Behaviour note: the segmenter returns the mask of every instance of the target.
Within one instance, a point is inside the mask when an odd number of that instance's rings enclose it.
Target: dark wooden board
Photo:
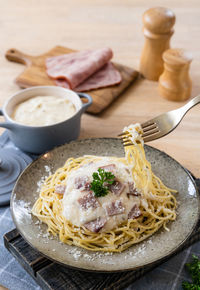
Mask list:
[[[60,46],[56,46],[48,52],[38,56],[31,56],[23,53],[15,49],[9,49],[6,53],[6,58],[10,61],[17,62],[26,65],[25,70],[16,78],[16,82],[21,88],[25,88],[33,86],[44,85],[54,85],[53,81],[50,79],[46,73],[45,64],[45,59],[48,57],[74,52],[74,50],[64,47]],[[87,92],[92,96],[93,100],[93,104],[88,108],[88,112],[95,114],[99,113],[107,107],[136,79],[138,75],[137,71],[129,67],[120,64],[114,63],[116,67],[120,72],[122,77],[122,81],[120,84],[112,86],[105,88],[94,90]]]
[[[4,235],[4,242],[5,246],[24,268],[35,280],[43,289],[50,289],[52,290],[57,289],[62,290],[67,289],[78,290],[85,290],[92,289],[90,290],[111,289],[123,289],[129,285],[133,282],[138,278],[143,275],[145,269],[140,269],[136,271],[113,273],[101,273],[85,272],[72,269],[63,266],[53,262],[44,257],[30,246],[26,242],[21,236],[18,231],[15,229],[10,232]],[[148,268],[149,271],[152,268]]]
[[[133,271],[113,273],[98,273],[78,271],[78,270],[68,268],[49,260],[41,255],[40,253],[35,250],[24,240],[16,229],[15,229],[4,235],[4,242],[5,246],[24,268],[35,280],[40,285],[42,289],[51,290],[57,289],[62,290],[66,289],[77,290],[77,289],[82,290],[109,290],[113,289],[118,290],[127,287],[136,280],[141,277],[146,273],[170,258],[175,255],[174,254],[161,261],[156,262],[150,266]],[[176,253],[177,254],[199,240],[200,238],[200,222],[199,222],[194,232]],[[199,180],[196,184],[199,185]]]

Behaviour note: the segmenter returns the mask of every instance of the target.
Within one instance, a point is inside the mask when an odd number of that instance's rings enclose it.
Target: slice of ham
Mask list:
[[[55,85],[58,86],[65,88],[70,89],[70,87],[68,83],[65,79],[57,79],[55,80],[54,81]]]
[[[91,186],[90,182],[86,182],[84,186],[84,189],[83,190],[87,191],[91,191]]]
[[[98,167],[102,169],[103,169],[108,172],[112,172],[113,173],[116,168],[116,165],[114,164],[109,164],[104,166]]]
[[[140,215],[141,217],[141,212],[137,204],[135,204],[130,211],[128,215],[128,219],[134,219],[139,217]]]
[[[84,227],[88,229],[89,231],[97,233],[102,229],[107,221],[107,219],[103,217],[100,217],[94,220],[84,224]]]
[[[134,182],[128,182],[129,193],[134,193],[135,191],[135,187]]]
[[[90,193],[89,193],[78,199],[78,202],[80,206],[83,210],[87,210],[91,208],[95,209],[96,208],[99,206],[99,203],[91,191]]]
[[[66,187],[65,185],[56,185],[55,188],[55,193],[59,195],[63,195],[65,191]]]
[[[122,79],[121,75],[111,62],[108,62],[108,64],[104,65],[105,66],[91,76],[86,80],[74,89],[78,92],[90,91],[91,90],[115,85],[120,83]],[[70,89],[70,87],[67,81],[63,79],[58,79],[54,81],[57,86],[60,86],[65,88]]]
[[[128,197],[132,195],[133,196],[139,196],[140,195],[135,187],[134,183],[132,182],[128,182],[129,193],[128,191],[127,195]]]
[[[121,75],[111,62],[108,62],[108,63],[101,68],[101,69],[91,76],[85,81],[75,88],[76,91],[79,92],[87,91],[91,90],[115,85],[120,83],[122,79],[121,76]]]
[[[92,75],[103,67],[112,58],[113,54],[111,48],[104,48],[102,49],[92,50],[88,50],[75,53],[66,54],[48,58],[46,60],[46,70],[49,77],[53,79],[63,79],[67,81],[71,90],[77,87]]]
[[[114,183],[108,186],[109,190],[113,193],[118,196],[120,196],[123,191],[125,187],[125,185],[120,182],[121,181],[115,180]]]
[[[90,185],[88,181],[89,181],[88,176],[78,176],[80,177],[76,177],[75,180],[75,187],[76,189],[89,190]]]
[[[118,201],[113,202],[106,207],[106,211],[109,216],[117,215],[120,214],[124,213],[125,209],[125,208],[120,200],[116,200]]]

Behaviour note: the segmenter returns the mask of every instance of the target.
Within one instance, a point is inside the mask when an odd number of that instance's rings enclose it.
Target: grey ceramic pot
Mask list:
[[[81,116],[86,109],[92,104],[92,97],[84,93],[76,93],[70,90],[61,87],[51,86],[40,86],[38,87],[34,87],[22,90],[11,97],[4,105],[2,109],[0,109],[0,115],[3,115],[5,118],[5,122],[0,123],[0,127],[8,128],[9,135],[14,144],[21,149],[25,151],[37,154],[43,153],[48,150],[54,147],[68,142],[74,140],[78,138],[80,131]],[[11,118],[13,111],[17,104],[35,96],[50,96],[67,97],[74,105],[76,109],[76,113],[69,119],[62,122],[47,126],[28,126],[20,124],[16,122]],[[88,102],[86,103],[82,103],[81,98],[86,98]]]

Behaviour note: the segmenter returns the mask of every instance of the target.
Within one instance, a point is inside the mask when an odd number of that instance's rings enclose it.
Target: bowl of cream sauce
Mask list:
[[[39,154],[51,149],[56,146],[69,142],[78,138],[80,132],[81,118],[83,113],[92,103],[92,98],[88,94],[75,92],[61,87],[51,86],[39,86],[22,90],[11,97],[0,110],[0,115],[4,115],[5,122],[0,123],[0,127],[8,128],[9,135],[14,144],[24,151]],[[87,103],[84,103],[80,100],[83,98],[87,99]]]

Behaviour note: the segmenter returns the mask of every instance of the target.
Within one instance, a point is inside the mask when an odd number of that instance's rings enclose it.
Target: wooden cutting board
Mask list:
[[[45,64],[45,58],[73,52],[76,51],[62,46],[57,46],[52,49],[46,53],[38,56],[32,56],[25,54],[21,52],[16,49],[9,49],[5,55],[8,60],[26,65],[25,69],[16,79],[16,83],[22,88],[27,88],[32,86],[47,85],[54,85],[53,81],[50,79],[46,73]],[[99,113],[112,103],[112,101],[120,95],[138,76],[138,72],[133,69],[126,66],[120,64],[114,63],[117,68],[120,72],[122,76],[122,81],[120,84],[105,88],[94,90],[87,92],[92,96],[93,100],[92,106],[88,108],[88,112],[95,114]]]

